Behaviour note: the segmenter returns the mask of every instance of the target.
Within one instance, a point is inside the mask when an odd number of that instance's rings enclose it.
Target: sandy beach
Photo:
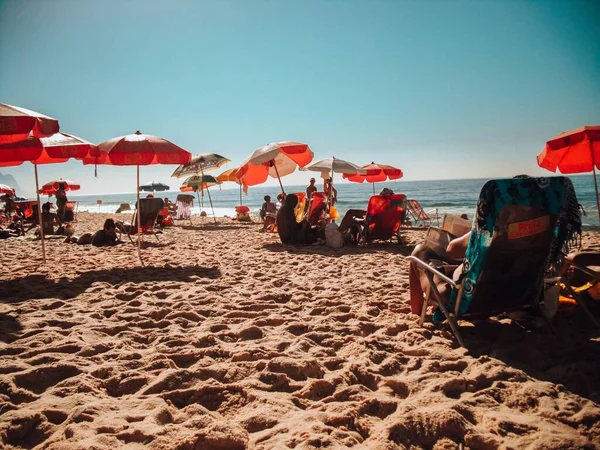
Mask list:
[[[56,239],[47,241],[48,265],[41,267],[40,242],[15,239],[0,241],[0,440],[5,448],[76,449],[266,449],[363,448],[385,450],[409,448],[444,449],[547,449],[600,448],[600,333],[578,310],[561,310],[554,322],[558,334],[527,328],[505,317],[461,324],[468,349],[460,348],[447,329],[435,330],[429,321],[422,329],[409,309],[406,256],[423,237],[424,231],[405,231],[406,245],[377,243],[365,248],[345,247],[337,251],[323,246],[296,248],[281,245],[277,235],[258,232],[260,226],[239,224],[223,217],[217,220],[194,218],[195,225],[166,228],[159,241],[147,236],[142,267],[131,243],[112,248],[70,245]],[[79,213],[76,233],[100,230],[105,214]],[[585,233],[584,248],[600,249],[600,234]]]

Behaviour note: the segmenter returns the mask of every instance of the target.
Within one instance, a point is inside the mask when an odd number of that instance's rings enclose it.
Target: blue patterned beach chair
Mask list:
[[[446,319],[460,344],[464,346],[457,323],[458,318],[490,317],[498,314],[531,306],[538,306],[543,293],[544,277],[550,262],[558,261],[566,241],[571,235],[568,220],[564,219],[570,193],[574,193],[570,179],[564,177],[491,180],[486,183],[481,191],[466,253],[458,280],[454,280],[414,256],[408,258],[422,267],[429,280],[431,291],[423,305],[421,317],[425,317],[427,306],[430,301],[438,305],[439,309],[434,316],[434,321]],[[435,275],[451,285],[450,301],[442,298],[433,280]]]

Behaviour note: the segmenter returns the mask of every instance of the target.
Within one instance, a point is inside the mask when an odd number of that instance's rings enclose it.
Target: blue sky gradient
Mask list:
[[[511,176],[517,173],[544,174],[534,160],[546,140],[563,131],[587,124],[600,124],[600,1],[428,1],[246,0],[228,1],[88,0],[0,0],[0,102],[27,107],[60,119],[61,130],[97,142],[139,130],[169,139],[194,153],[217,152],[229,157],[236,166],[259,146],[278,140],[296,140],[310,144],[318,160],[333,155],[363,165],[373,160],[402,167],[406,180]],[[62,176],[82,183],[84,194],[135,190],[135,168],[99,167],[99,178],[93,178],[93,168],[73,161],[66,164],[39,166],[41,182]],[[176,187],[179,181],[169,178],[174,166],[150,166],[142,168],[142,182],[154,179]],[[12,173],[27,193],[32,193],[33,171],[31,163],[14,168],[0,168],[1,173]],[[304,183],[311,175],[299,172],[283,179],[285,184]]]

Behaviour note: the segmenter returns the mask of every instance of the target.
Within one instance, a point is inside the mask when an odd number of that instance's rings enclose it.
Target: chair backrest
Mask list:
[[[449,233],[453,236],[458,237],[462,236],[471,230],[472,226],[472,222],[457,215],[451,214],[444,214],[441,228]]]
[[[144,233],[151,232],[155,225],[157,217],[164,206],[164,202],[162,198],[147,198],[143,199],[140,199],[139,207],[136,211],[133,216],[132,226],[137,230],[137,214],[140,214],[140,219],[141,231]]]
[[[325,205],[326,198],[326,194],[323,192],[314,192],[311,197],[309,205],[308,215],[307,216],[310,223],[313,224],[317,221],[318,217],[315,213]]]
[[[491,315],[524,307],[536,301],[540,294],[551,248],[555,239],[557,220],[566,201],[568,190],[573,189],[570,179],[563,177],[547,178],[507,179],[489,181],[482,188],[477,207],[477,211],[465,256],[461,278],[463,285],[458,312],[464,315]],[[449,307],[454,308],[457,295],[454,291]]]
[[[305,216],[306,204],[306,200],[307,200],[305,192],[297,192],[292,194],[296,195],[298,198],[298,203],[294,210],[297,222],[302,222]]]
[[[369,199],[365,221],[365,236],[367,240],[374,239],[389,239],[396,235],[404,219],[406,212],[406,196],[403,194],[393,194],[389,195],[377,195],[373,196]]]
[[[175,219],[191,219],[191,211],[193,204],[194,196],[189,194],[179,194],[176,199],[176,212]]]

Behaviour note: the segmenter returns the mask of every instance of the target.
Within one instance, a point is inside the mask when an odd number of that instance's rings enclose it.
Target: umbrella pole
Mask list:
[[[140,184],[140,176],[139,165],[137,165],[137,185],[136,196],[137,200],[136,205],[137,211],[137,222],[138,240],[138,255],[143,266],[144,263],[141,254],[141,239],[142,235],[141,224],[141,218],[140,211],[141,213],[140,202],[140,192],[139,188]]]
[[[274,160],[272,160],[273,162],[273,166],[275,170],[280,186],[281,189],[284,196],[284,198],[286,194],[283,187],[280,177],[279,173]]]
[[[38,176],[37,165],[38,164],[34,163],[34,169],[36,189],[36,193],[38,205],[38,218],[40,229],[40,235],[42,248],[43,260],[44,266],[46,263],[45,242],[43,224],[42,219],[41,204],[39,192],[39,185]]]
[[[241,183],[239,187],[240,193],[239,191],[240,199],[240,206],[242,206],[242,187]]]
[[[209,189],[207,188],[207,192],[209,199],[210,204],[213,215],[214,222],[215,224],[217,223],[213,205]],[[202,175],[202,183],[204,183],[204,174],[202,166],[200,166],[201,171]]]
[[[375,182],[372,183],[373,191],[373,195],[375,195]]]

